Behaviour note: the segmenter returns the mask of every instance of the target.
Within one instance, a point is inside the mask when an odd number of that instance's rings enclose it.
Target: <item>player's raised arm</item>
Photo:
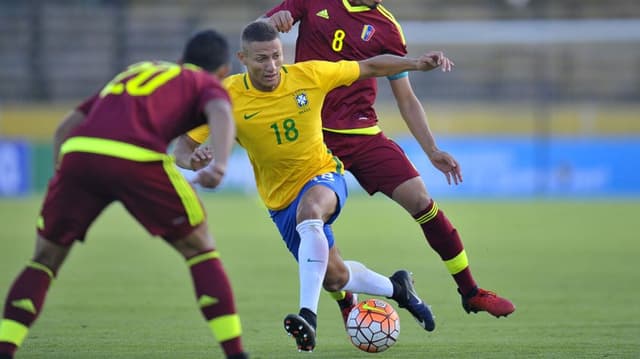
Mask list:
[[[232,115],[231,106],[229,102],[225,100],[212,100],[207,103],[204,110],[208,120],[209,127],[211,130],[211,139],[213,152],[216,158],[205,167],[198,171],[194,182],[208,188],[214,188],[218,186],[224,176],[235,138],[235,126]]]
[[[360,79],[375,77],[390,76],[405,71],[429,71],[440,67],[443,72],[450,72],[455,64],[440,51],[432,51],[424,54],[417,58],[403,57],[388,54],[375,56],[358,62],[360,66]]]

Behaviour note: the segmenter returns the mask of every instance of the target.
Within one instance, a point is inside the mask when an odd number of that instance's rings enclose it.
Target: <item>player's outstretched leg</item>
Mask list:
[[[302,308],[298,314],[290,314],[285,317],[284,322],[284,327],[289,336],[293,336],[296,341],[298,351],[306,351],[311,352],[315,348],[316,340],[316,314],[306,308]]]
[[[394,290],[392,298],[397,302],[400,308],[407,309],[424,329],[428,331],[433,331],[435,328],[435,324],[434,317],[428,305],[419,297],[415,291],[411,274],[405,270],[399,270],[390,277]]]
[[[213,249],[192,257],[187,260],[194,286],[199,307],[203,316],[208,323],[213,335],[218,341],[227,358],[240,359],[248,358],[248,354],[244,352],[241,337],[242,330],[239,316],[236,310],[231,286],[217,251]]]
[[[479,288],[472,275],[464,246],[456,229],[448,219],[443,211],[439,210],[437,203],[431,199],[427,208],[413,216],[421,227],[429,244],[440,256],[448,270],[458,285],[458,291],[462,296],[462,305],[467,313],[485,311],[497,317],[506,316],[515,310],[515,306],[507,299],[499,297],[495,293]]]
[[[471,292],[465,295],[461,294],[462,298],[462,306],[467,313],[485,311],[496,317],[507,316],[515,311],[515,306],[508,300],[499,296],[494,292],[482,289],[483,288],[474,288]]]
[[[0,358],[12,358],[16,351],[27,335],[31,326],[40,314],[50,285],[55,276],[55,272],[51,269],[44,265],[32,260],[15,280],[7,296],[4,309],[3,317],[0,321]]]
[[[347,322],[348,316],[352,309],[357,306],[358,302],[358,298],[357,294],[349,291],[339,291],[337,292],[330,292],[331,296],[335,299],[340,309],[343,320],[345,327]]]

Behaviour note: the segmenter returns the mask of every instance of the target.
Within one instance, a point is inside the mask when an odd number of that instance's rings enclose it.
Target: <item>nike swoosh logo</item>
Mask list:
[[[417,305],[418,304],[419,305],[423,304],[423,302],[421,298],[417,295],[418,294],[414,292],[416,291],[410,289],[409,291],[413,297],[415,297],[418,301]]]
[[[261,112],[259,111],[251,114],[245,114],[243,115],[245,120],[248,120],[252,118]]]
[[[321,260],[317,260],[309,258],[308,257],[307,262],[313,262],[322,263],[325,262]]]
[[[386,314],[385,310],[381,308],[369,306],[367,303],[364,303],[362,306],[362,308],[368,311],[376,312],[379,313]]]

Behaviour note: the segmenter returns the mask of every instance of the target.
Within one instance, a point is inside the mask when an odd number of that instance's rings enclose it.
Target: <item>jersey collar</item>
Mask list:
[[[347,0],[342,0],[344,6],[348,12],[362,12],[371,10],[368,6],[364,5],[359,5],[357,6],[351,5],[349,1]]]

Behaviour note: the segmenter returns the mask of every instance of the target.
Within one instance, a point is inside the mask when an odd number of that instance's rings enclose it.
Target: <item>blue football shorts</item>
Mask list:
[[[334,236],[330,225],[335,221],[346,201],[348,195],[346,183],[343,175],[336,173],[327,173],[315,177],[308,181],[291,204],[287,207],[281,210],[269,210],[270,215],[277,227],[288,249],[297,261],[298,259],[298,251],[300,243],[300,237],[296,229],[297,224],[296,217],[296,213],[299,201],[310,188],[317,185],[321,185],[330,188],[336,194],[338,201],[336,211],[324,225],[324,232],[328,240],[329,248],[332,248],[334,244]]]

